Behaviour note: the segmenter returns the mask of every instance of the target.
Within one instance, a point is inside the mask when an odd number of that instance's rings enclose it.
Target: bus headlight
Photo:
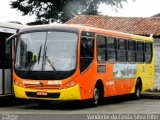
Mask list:
[[[71,81],[70,84],[71,87],[75,85],[75,82],[73,81]]]
[[[14,83],[16,86],[20,86],[21,88],[22,85],[19,81],[15,80]]]
[[[66,88],[73,87],[76,83],[73,81],[71,81],[65,84],[65,86]]]

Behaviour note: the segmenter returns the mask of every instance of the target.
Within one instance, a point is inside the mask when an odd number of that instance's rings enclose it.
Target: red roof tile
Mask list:
[[[121,17],[103,16],[85,15],[81,15],[72,19],[65,23],[70,24],[79,24],[91,26],[102,28],[104,29],[117,31],[129,33],[143,35],[148,35],[152,34],[156,36],[159,35],[160,35],[160,17]]]

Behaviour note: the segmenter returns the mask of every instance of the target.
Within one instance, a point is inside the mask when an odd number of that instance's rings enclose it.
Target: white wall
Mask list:
[[[155,64],[155,84],[153,89],[160,90],[160,38],[155,38],[155,39],[154,43],[155,41],[154,46],[154,50]]]

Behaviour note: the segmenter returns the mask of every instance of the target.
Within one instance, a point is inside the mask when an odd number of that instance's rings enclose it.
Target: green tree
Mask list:
[[[36,21],[31,23],[32,24],[39,24],[57,22],[65,22],[70,19],[77,15],[81,14],[88,15],[99,15],[100,13],[98,10],[98,8],[99,4],[103,3],[104,4],[113,6],[117,8],[119,8],[123,7],[122,4],[123,2],[127,2],[127,0],[18,0],[14,1],[11,1],[10,5],[12,6],[10,7],[17,9],[23,13],[23,15],[35,15],[37,16],[37,20]]]

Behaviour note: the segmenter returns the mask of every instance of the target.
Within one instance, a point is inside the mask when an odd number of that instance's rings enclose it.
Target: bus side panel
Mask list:
[[[98,62],[96,69],[95,80],[98,81],[96,80],[101,80],[103,84],[104,90],[104,96],[106,97],[112,95],[116,95],[117,93],[116,89],[114,88],[116,88],[115,81],[113,77],[113,72],[109,72],[109,71],[113,71],[113,66],[114,64],[99,63]]]
[[[104,95],[105,97],[110,96],[120,95],[127,94],[131,93],[131,91],[133,88],[135,84],[136,78],[135,80],[136,76],[135,73],[136,69],[136,65],[124,64],[111,64],[111,63],[106,65],[106,72],[104,73],[96,73],[98,74],[96,79],[98,80],[99,79],[103,80],[103,83],[105,87],[104,90]],[[125,69],[129,67],[131,69]]]
[[[116,89],[116,82],[113,76],[114,76],[114,73],[112,72],[113,70],[114,64],[107,64],[106,67],[107,65],[106,69],[105,78],[106,78],[105,83],[105,88],[106,90],[104,94],[105,97],[109,96],[113,96],[118,94],[118,91]]]
[[[130,82],[130,87],[129,85],[130,89],[129,87],[129,93],[134,93],[135,91],[136,80],[138,79],[134,78],[136,79],[131,79]]]
[[[154,69],[153,71],[154,68],[152,64],[147,64],[143,66],[143,70],[145,73],[145,77],[142,78],[143,88],[142,86],[142,91],[144,91],[151,88],[152,86],[153,88],[154,82],[154,71],[153,73]]]
[[[141,79],[142,83],[142,91],[148,90],[149,89],[153,86],[154,82],[154,69],[153,64],[140,64],[136,65],[138,66],[136,75],[136,79],[132,90],[131,93],[134,93],[136,84],[136,82],[138,79],[139,77]]]
[[[113,74],[114,72],[114,78],[116,82],[116,89],[118,93],[116,94],[119,95],[127,94],[131,93],[131,91],[134,86],[136,77],[137,65],[135,64],[129,64],[131,63],[124,64],[120,64],[118,63],[114,65]]]

